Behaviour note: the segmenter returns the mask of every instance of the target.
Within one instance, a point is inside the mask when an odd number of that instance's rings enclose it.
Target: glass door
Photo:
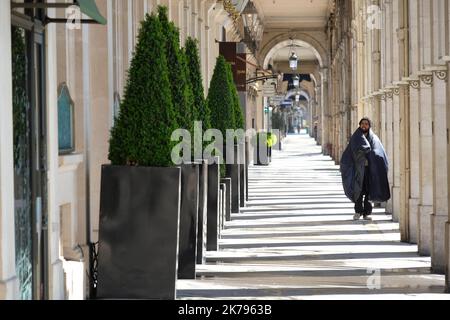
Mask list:
[[[36,19],[35,13],[33,9],[28,14],[12,15],[11,37],[12,41],[13,112],[14,166],[15,228],[16,269],[20,292],[20,298],[24,300],[37,299],[46,299],[48,290],[47,263],[47,190],[46,148],[45,75],[44,33],[40,20]]]
[[[24,28],[12,26],[12,66],[13,88],[13,128],[14,150],[14,181],[15,203],[15,231],[16,253],[16,271],[19,282],[20,296],[21,299],[28,300],[33,298],[33,265],[32,198],[32,166],[31,149],[32,143],[31,138],[32,134],[31,129],[31,105],[29,91],[29,61],[27,55],[27,45],[30,35]]]

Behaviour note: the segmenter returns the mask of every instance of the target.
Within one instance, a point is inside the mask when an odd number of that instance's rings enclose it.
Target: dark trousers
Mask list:
[[[369,180],[370,174],[369,167],[365,167],[365,171],[363,185],[363,189],[360,196],[355,205],[355,212],[358,213],[368,216],[372,214],[373,209],[372,205],[369,201],[369,190],[370,185]]]

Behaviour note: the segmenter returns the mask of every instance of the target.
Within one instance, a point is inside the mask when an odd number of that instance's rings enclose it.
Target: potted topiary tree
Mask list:
[[[191,85],[188,79],[189,73],[185,53],[180,47],[180,41],[179,30],[173,22],[169,22],[167,6],[158,6],[158,15],[161,23],[165,41],[165,49],[169,71],[170,88],[172,93],[172,99],[180,128],[188,131],[193,138],[194,134],[194,121],[197,117],[194,105],[194,97]],[[191,163],[182,163],[181,188],[181,204],[179,232],[179,246],[178,279],[195,279],[196,254],[197,246],[197,228],[199,197],[199,179],[201,163],[195,163],[192,158],[193,144],[185,148],[191,150]]]
[[[227,63],[221,54],[216,60],[216,64],[211,82],[207,100],[207,104],[211,114],[211,127],[220,131],[225,138],[226,136],[226,129],[235,129],[234,112],[234,104],[227,73]],[[212,166],[209,172],[209,188],[212,188],[207,201],[213,202],[208,207],[207,248],[208,251],[218,251],[219,219],[219,203],[218,198],[219,194],[220,182],[216,167]],[[225,157],[224,154],[216,153],[222,160],[220,167],[220,178],[225,178],[225,166],[223,161]],[[225,151],[222,144],[221,149]]]
[[[235,159],[233,164],[226,164],[227,171],[226,175],[232,179],[231,194],[232,202],[231,207],[232,213],[239,213],[241,205],[241,201],[244,202],[244,194],[240,193],[244,191],[244,179],[245,175],[244,172],[245,166],[240,164],[245,162],[245,135],[241,139],[235,138],[234,155]],[[233,103],[234,125],[231,129],[239,130],[240,129],[244,130],[245,125],[242,111],[236,86],[233,78],[233,74],[231,64],[226,63],[227,75],[228,82],[232,97]]]
[[[188,81],[191,86],[194,100],[193,113],[195,120],[202,122],[201,132],[203,137],[204,132],[211,127],[210,122],[210,113],[204,97],[204,91],[201,71],[201,67],[197,41],[188,36],[185,45],[185,53],[188,75]],[[207,225],[207,218],[208,206],[210,203],[214,209],[213,194],[208,202],[208,190],[212,193],[219,192],[213,188],[211,182],[211,188],[208,188],[208,162],[204,159],[202,167],[200,171],[199,208],[198,219],[197,242],[197,264],[206,264],[205,253],[206,255]],[[203,152],[202,143],[198,141],[196,145],[200,145],[200,152]],[[199,151],[194,149],[194,155]],[[200,157],[203,159],[203,155]]]
[[[98,269],[98,298],[130,299],[175,299],[176,295],[175,285],[177,274],[178,230],[180,207],[180,191],[181,169],[172,166],[171,151],[174,145],[171,141],[171,133],[178,127],[171,97],[169,76],[165,51],[164,36],[159,19],[154,15],[147,15],[142,22],[135,51],[128,74],[128,79],[119,115],[111,132],[109,155],[112,164],[102,166]]]
[[[256,144],[255,153],[255,165],[262,166],[267,166],[271,163],[272,147],[276,144],[277,140],[276,135],[270,132],[259,132],[254,140]]]

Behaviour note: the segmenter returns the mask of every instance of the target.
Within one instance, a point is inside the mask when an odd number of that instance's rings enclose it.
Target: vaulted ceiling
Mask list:
[[[265,30],[276,28],[305,28],[309,29],[320,28],[324,28],[326,24],[331,11],[333,0],[253,0],[254,3],[263,19]]]

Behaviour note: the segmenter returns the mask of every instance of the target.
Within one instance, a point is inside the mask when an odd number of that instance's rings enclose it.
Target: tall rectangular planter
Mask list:
[[[134,167],[121,166],[102,166],[99,231],[98,274],[97,299],[157,299],[172,300],[176,298],[176,286],[178,257],[181,180],[181,168]]]
[[[221,183],[224,183],[226,186],[225,203],[225,221],[231,221],[231,179],[229,178],[223,178],[225,179],[221,179]]]
[[[181,166],[181,208],[180,215],[179,238],[179,254],[178,277],[180,279],[195,279],[196,272],[195,271],[196,262],[197,240],[198,217],[199,199],[199,164],[185,164]]]
[[[231,190],[232,196],[232,207],[231,209],[233,213],[240,213],[240,165],[238,164],[239,150],[238,145],[234,145],[234,156],[235,154],[234,164],[226,164],[226,177],[231,178],[232,182]]]
[[[201,162],[200,170],[199,187],[199,208],[198,219],[197,242],[197,264],[206,264],[205,252],[206,254],[207,232],[207,225],[208,185],[208,162],[205,160]]]
[[[208,165],[208,199],[207,222],[207,251],[218,251],[219,222],[219,190],[220,174],[219,165],[216,163]]]
[[[257,140],[256,146],[254,150],[255,151],[254,158],[255,160],[254,164],[258,166],[267,166],[270,164],[270,160],[269,147],[264,144],[260,142],[259,137]]]
[[[246,170],[246,149],[245,151],[246,146],[245,143],[241,143],[243,144],[239,144],[239,151],[240,163],[239,167],[240,171],[240,206],[241,208],[245,207],[245,205],[247,200],[246,191],[247,193],[246,186],[247,177]]]
[[[245,165],[246,179],[245,183],[246,193],[246,200],[248,203],[249,199],[249,170],[251,149],[251,145],[248,140],[247,142],[246,140],[246,148],[245,152],[246,154]]]
[[[223,183],[221,183],[220,186],[220,205],[219,224],[219,240],[221,237],[224,224],[225,216],[225,201],[226,185]]]

